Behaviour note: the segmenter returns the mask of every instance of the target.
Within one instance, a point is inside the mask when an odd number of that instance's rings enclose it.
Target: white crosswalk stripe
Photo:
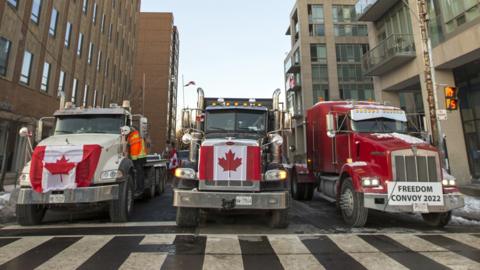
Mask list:
[[[386,269],[408,269],[402,265],[389,257],[357,236],[353,235],[329,235],[329,238],[340,248],[368,269],[377,269],[381,270]]]
[[[278,261],[284,269],[326,269],[324,257],[329,255],[333,258],[338,254],[328,251],[310,251],[311,245],[304,241],[315,241],[319,239],[317,245],[328,239],[354,261],[369,269],[407,269],[404,265],[408,257],[396,256],[390,252],[396,253],[394,249],[387,251],[379,250],[380,246],[369,237],[350,234],[331,234],[321,236],[323,240],[317,235],[299,237],[298,235],[267,235],[263,243],[270,245],[274,254],[268,258]],[[101,249],[104,253],[107,246],[115,252],[115,248],[112,244],[114,239],[127,241],[131,238],[134,244],[130,245],[130,249],[119,262],[120,269],[160,269],[167,259],[176,254],[179,235],[171,234],[160,234],[133,237],[112,235],[104,236],[84,236],[53,256],[38,262],[36,269],[75,269],[80,267],[94,256],[98,257]],[[424,256],[426,260],[454,269],[480,269],[480,264],[471,251],[480,252],[480,236],[469,234],[447,234],[427,236],[419,236],[408,234],[384,234],[381,239],[390,239],[416,253]],[[242,250],[245,237],[240,238],[236,235],[206,235],[206,240],[203,247],[199,252],[204,254],[203,264],[199,264],[197,269],[230,270],[244,269],[247,264]],[[34,236],[21,238],[12,242],[4,241],[4,246],[0,248],[0,269],[5,262],[11,264],[18,260],[27,260],[31,254],[42,254],[42,248],[52,244],[59,238],[47,236]],[[457,247],[470,247],[469,251],[460,251],[450,247],[450,243],[436,242],[432,239],[451,239],[453,244]],[[188,255],[183,254],[183,259],[188,260]],[[253,250],[248,250],[250,257]]]
[[[20,239],[14,242],[0,248],[0,265],[1,265],[13,259],[34,248],[51,239],[52,237],[39,236],[37,237],[28,237]]]
[[[61,269],[62,270],[76,269],[97,252],[101,248],[113,238],[113,236],[85,236],[77,242],[65,249],[61,252],[37,268],[37,270]]]
[[[455,269],[480,269],[480,264],[460,255],[449,251],[441,247],[435,245],[427,241],[416,236],[410,235],[387,235],[391,238],[414,251],[418,252],[431,259],[450,268]]]

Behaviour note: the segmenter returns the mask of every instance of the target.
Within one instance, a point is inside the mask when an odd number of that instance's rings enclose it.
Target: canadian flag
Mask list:
[[[257,181],[261,180],[261,155],[260,147],[254,146],[246,146],[227,145],[223,146],[202,146],[200,150],[199,175],[199,179],[209,181],[213,180],[218,181],[224,180],[233,181]]]
[[[101,154],[101,146],[97,145],[66,145],[64,146],[37,146],[33,152],[30,170],[30,179],[32,187],[35,191],[44,193],[54,190],[59,190],[72,189],[78,187],[89,187],[94,174]]]

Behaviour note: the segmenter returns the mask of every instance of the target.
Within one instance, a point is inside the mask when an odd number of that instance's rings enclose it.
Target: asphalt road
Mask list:
[[[131,222],[124,224],[109,224],[106,209],[90,209],[86,212],[67,210],[48,211],[43,225],[34,227],[22,227],[9,223],[0,230],[0,269],[94,269],[223,269],[357,269],[449,269],[480,269],[480,230],[478,226],[465,224],[452,224],[441,230],[428,227],[418,215],[390,214],[371,212],[365,228],[352,229],[345,226],[334,205],[315,196],[311,202],[293,202],[290,212],[290,226],[286,229],[270,229],[266,214],[233,214],[214,212],[203,214],[200,226],[195,229],[184,229],[175,227],[175,209],[172,205],[172,192],[170,188],[164,194],[150,201],[136,201]]]

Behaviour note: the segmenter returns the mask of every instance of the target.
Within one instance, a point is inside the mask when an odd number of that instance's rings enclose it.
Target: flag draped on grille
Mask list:
[[[90,186],[93,177],[98,164],[101,152],[101,146],[97,145],[67,145],[65,146],[37,146],[32,155],[30,170],[30,179],[33,189],[38,192],[48,192],[54,190],[59,190],[72,189],[78,187],[86,187]]]

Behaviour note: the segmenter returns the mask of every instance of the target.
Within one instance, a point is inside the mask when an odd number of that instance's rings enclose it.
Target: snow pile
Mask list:
[[[11,194],[9,193],[2,193],[4,194],[0,194],[0,210],[2,209],[9,203],[10,197]]]
[[[442,169],[443,175],[443,179],[448,180],[456,180],[456,178],[448,173],[443,167]]]
[[[459,225],[476,226],[480,226],[480,221],[467,219],[457,216],[452,216],[452,218],[449,224],[452,225]]]
[[[459,217],[470,220],[474,220],[480,222],[480,198],[464,195],[465,204],[464,208],[454,210],[453,213],[454,216]]]
[[[376,133],[372,135],[380,139],[389,138],[395,138],[404,141],[405,143],[412,144],[425,144],[427,143],[423,140],[409,135],[397,133],[384,133],[386,134],[380,133]]]
[[[365,162],[355,162],[351,163],[347,163],[346,165],[352,167],[360,167],[369,165]]]

